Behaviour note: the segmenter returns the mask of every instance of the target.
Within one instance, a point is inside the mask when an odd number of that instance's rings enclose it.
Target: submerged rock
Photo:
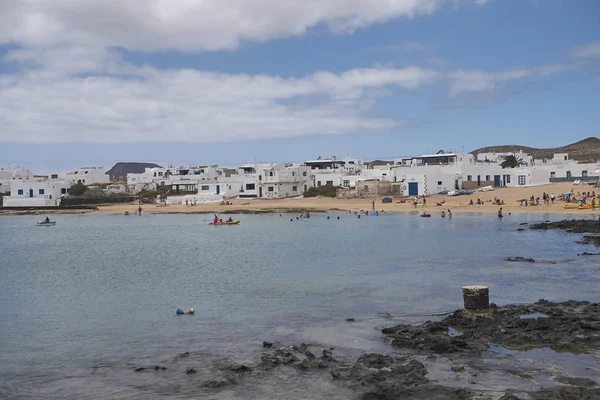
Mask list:
[[[525,262],[534,263],[535,261],[535,259],[531,258],[526,258],[519,256],[515,256],[517,257],[505,257],[506,262],[507,261],[514,262]]]
[[[600,246],[600,236],[598,236],[584,235],[582,239],[582,240],[576,242],[576,243],[581,244],[592,244],[596,246]]]

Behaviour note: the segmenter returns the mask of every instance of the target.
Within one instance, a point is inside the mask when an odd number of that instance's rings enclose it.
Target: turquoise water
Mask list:
[[[425,218],[407,214],[357,218],[346,214],[329,213],[298,220],[289,215],[243,215],[239,226],[208,227],[208,215],[168,215],[118,216],[58,215],[56,227],[36,227],[37,216],[0,217],[0,398],[156,398],[203,395],[218,398],[284,398],[274,382],[225,394],[200,388],[196,381],[213,376],[213,360],[224,357],[254,363],[260,356],[262,340],[301,341],[355,351],[388,350],[376,328],[409,316],[419,319],[435,313],[453,310],[462,305],[461,285],[489,284],[491,301],[500,304],[548,300],[596,300],[600,285],[599,258],[575,256],[595,248],[573,243],[579,236],[556,231],[515,231],[521,222],[559,218],[545,215],[512,215],[499,220],[492,215],[456,214],[453,219]],[[310,383],[308,398],[347,398],[348,394],[326,382]],[[169,362],[176,354],[191,351],[193,364],[199,372],[192,380]],[[507,255],[572,261],[557,263],[511,263],[503,260]],[[160,376],[133,372],[134,368],[159,364],[170,368]],[[195,316],[175,316],[176,308],[196,308]],[[302,381],[287,382],[289,394],[306,384]],[[357,318],[356,325],[344,322],[347,317]],[[382,318],[387,312],[396,318]]]

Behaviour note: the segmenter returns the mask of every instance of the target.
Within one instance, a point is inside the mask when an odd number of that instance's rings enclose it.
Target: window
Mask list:
[[[271,170],[269,173],[270,178],[271,177],[273,176],[273,172]]]
[[[321,185],[321,181],[318,181],[317,184],[318,187],[322,186]]]
[[[255,190],[255,184],[246,184],[246,190]]]
[[[154,177],[158,176],[157,175],[157,172],[154,172]]]
[[[467,181],[472,181],[472,176],[471,175],[467,175]]]
[[[333,186],[333,181],[326,181],[326,185]]]
[[[488,181],[492,180],[490,179],[490,175],[486,175],[486,179],[484,180]]]
[[[350,181],[348,180],[344,180],[343,182],[343,186],[345,187],[349,187],[350,185]]]
[[[66,194],[67,193],[67,189],[66,188],[62,188],[61,190],[61,194]]]
[[[58,179],[58,174],[52,174],[51,177],[51,179]]]
[[[209,185],[202,185],[201,188],[202,191],[208,191],[209,189]]]
[[[269,192],[273,192],[274,191],[274,187],[273,186],[269,186],[268,189]]]
[[[588,172],[587,170],[583,170],[582,173],[581,177],[582,175],[582,177],[586,177],[588,176]]]
[[[303,173],[304,178],[305,177],[307,176],[307,172],[305,170]]]
[[[293,176],[295,176],[295,172],[293,170],[292,175]]]
[[[368,185],[364,185],[364,187],[363,187],[365,192],[368,192],[369,190],[369,186]]]
[[[510,182],[510,175],[506,175],[504,176],[505,184],[509,184]]]
[[[18,195],[23,195],[23,189],[18,189]]]
[[[293,186],[292,189],[292,191],[296,192],[298,190],[297,186]]]
[[[43,189],[39,189],[39,195],[44,195],[45,194],[45,190]]]
[[[307,185],[304,185],[304,190],[306,193],[307,189]]]
[[[555,174],[557,174],[555,172],[551,172],[550,174],[550,178],[555,178]]]
[[[442,186],[443,182],[441,181],[437,181],[437,185],[440,186]]]
[[[138,179],[134,177],[135,178],[131,178],[131,181],[134,182]]]
[[[519,175],[518,178],[518,185],[525,185],[526,183],[526,179],[525,175]]]
[[[158,172],[158,176],[163,176],[163,172]]]
[[[262,179],[262,175],[259,175],[259,181],[263,180]]]

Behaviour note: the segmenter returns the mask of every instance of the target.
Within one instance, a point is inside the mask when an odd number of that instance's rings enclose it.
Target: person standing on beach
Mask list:
[[[422,196],[423,204],[423,208],[427,207],[426,206],[426,199],[425,195]]]
[[[138,215],[140,215],[141,217],[142,213],[142,209],[141,204],[138,208]]]
[[[375,202],[373,199],[372,204],[372,211],[375,211]]]

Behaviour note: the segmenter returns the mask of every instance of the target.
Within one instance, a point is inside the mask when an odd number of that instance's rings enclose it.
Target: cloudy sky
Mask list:
[[[82,165],[110,166],[117,161],[155,161],[161,163],[209,163],[232,164],[248,161],[297,161],[329,155],[383,158],[437,151],[441,149],[470,150],[484,145],[515,144],[551,147],[600,134],[600,1],[594,0],[127,0],[0,0],[0,167],[20,165],[47,172]]]

